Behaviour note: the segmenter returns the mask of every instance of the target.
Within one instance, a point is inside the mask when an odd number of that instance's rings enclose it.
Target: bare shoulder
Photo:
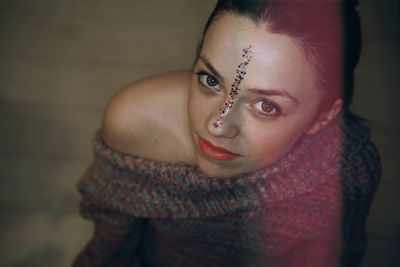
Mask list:
[[[102,124],[102,135],[104,140],[107,145],[116,150],[125,153],[161,161],[180,161],[181,158],[185,158],[191,147],[189,143],[189,138],[187,124],[187,93],[190,81],[190,71],[181,71],[162,74],[150,77],[133,83],[123,88],[114,95],[109,102],[104,112]],[[185,149],[175,150],[176,146]]]

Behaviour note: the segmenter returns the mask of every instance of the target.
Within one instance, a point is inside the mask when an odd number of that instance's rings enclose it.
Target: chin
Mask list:
[[[220,166],[217,164],[202,160],[198,163],[198,165],[200,170],[206,175],[210,177],[224,178],[228,178],[232,177],[237,176],[243,173],[237,168],[231,168],[223,166]]]
[[[208,169],[204,169],[200,168],[200,169],[203,173],[209,177],[224,178],[228,178],[236,176],[237,175],[228,171],[221,170],[217,171],[211,171]]]

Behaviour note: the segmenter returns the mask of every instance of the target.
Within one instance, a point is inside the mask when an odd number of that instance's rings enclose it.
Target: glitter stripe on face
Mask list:
[[[232,83],[230,92],[228,98],[224,104],[224,105],[220,110],[219,115],[215,122],[213,122],[213,127],[218,128],[222,126],[222,124],[232,108],[235,101],[240,90],[239,86],[246,74],[246,69],[253,56],[254,50],[251,45],[243,49],[243,55],[242,53],[243,62],[241,62],[238,66],[236,71],[236,75],[234,83]]]

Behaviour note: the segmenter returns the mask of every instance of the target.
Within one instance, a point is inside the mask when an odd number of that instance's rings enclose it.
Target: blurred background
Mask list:
[[[91,159],[91,138],[100,124],[103,109],[111,96],[120,88],[130,82],[153,74],[171,70],[190,68],[194,60],[196,47],[201,35],[203,26],[214,4],[215,0],[95,0],[0,0],[0,267],[49,267],[68,266],[90,237],[93,225],[80,218],[78,211],[79,196],[74,186]],[[400,2],[396,0],[361,0],[360,10],[364,35],[364,46],[360,64],[357,70],[354,111],[369,120],[368,124],[372,130],[372,137],[380,152],[383,164],[382,182],[372,207],[368,224],[369,248],[364,262],[364,266],[399,266],[400,238],[400,123],[399,117],[400,77]]]

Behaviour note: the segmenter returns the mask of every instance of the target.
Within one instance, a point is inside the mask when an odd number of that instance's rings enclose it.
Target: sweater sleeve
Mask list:
[[[72,266],[75,267],[95,267],[106,266],[110,267],[125,266],[140,266],[132,264],[138,260],[137,252],[138,246],[145,220],[137,218],[130,214],[125,213],[121,207],[113,203],[113,194],[119,194],[116,184],[115,170],[106,165],[98,159],[95,159],[84,174],[78,183],[77,187],[82,196],[80,207],[80,212],[83,218],[94,221],[94,232],[92,237],[83,250],[77,257]]]
[[[367,247],[366,224],[372,201],[380,182],[381,166],[379,155],[377,150],[369,138],[369,132],[367,128],[358,124],[354,124],[344,137],[344,142],[341,153],[338,177],[330,179],[319,187],[312,193],[297,197],[291,201],[277,205],[268,218],[273,218],[271,229],[277,235],[276,240],[280,240],[281,253],[275,258],[272,266],[305,266],[309,267],[326,266],[356,267],[360,266]]]
[[[314,192],[298,196],[288,201],[283,201],[275,205],[268,211],[268,215],[266,220],[268,241],[272,243],[269,252],[268,266],[285,267],[338,267],[340,260],[340,211],[339,190],[338,181],[330,181],[321,186]]]

